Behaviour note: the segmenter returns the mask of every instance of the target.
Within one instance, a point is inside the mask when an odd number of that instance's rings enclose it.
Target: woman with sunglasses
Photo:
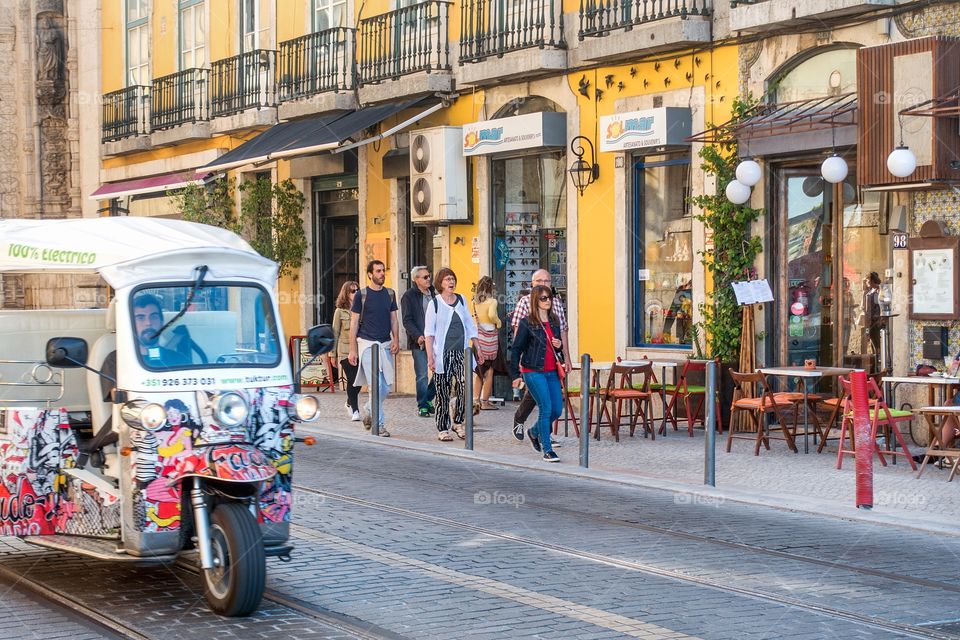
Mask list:
[[[563,347],[560,338],[560,323],[552,309],[553,295],[550,287],[539,285],[533,287],[530,295],[531,305],[529,316],[519,322],[511,351],[510,370],[514,388],[519,388],[522,379],[538,407],[538,423],[529,429],[527,433],[535,450],[543,453],[543,460],[547,462],[559,462],[559,456],[552,450],[551,437],[552,424],[562,413],[562,392],[558,369],[564,365],[558,361],[557,352]]]
[[[349,363],[350,341],[351,309],[355,296],[359,289],[359,284],[354,281],[347,281],[342,286],[336,301],[336,307],[332,323],[332,327],[337,345],[336,352],[336,358],[345,377],[347,389],[347,408],[352,421],[360,421],[361,417],[358,408],[358,398],[361,388],[353,386],[352,382],[357,376],[357,366]]]

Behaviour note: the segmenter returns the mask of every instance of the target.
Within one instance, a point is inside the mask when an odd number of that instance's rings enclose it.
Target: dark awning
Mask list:
[[[856,92],[842,95],[815,98],[792,102],[757,105],[738,122],[730,121],[695,135],[688,139],[695,142],[718,143],[736,140],[746,142],[750,153],[758,156],[856,144],[858,103]]]
[[[327,151],[338,152],[364,144],[391,134],[397,130],[441,108],[442,102],[418,100],[388,103],[366,107],[353,112],[310,118],[277,124],[256,137],[246,142],[203,167],[199,171],[221,171],[253,163],[258,163]],[[356,136],[371,127],[402,111],[416,106],[427,107],[414,117],[395,127],[372,138],[356,140]]]

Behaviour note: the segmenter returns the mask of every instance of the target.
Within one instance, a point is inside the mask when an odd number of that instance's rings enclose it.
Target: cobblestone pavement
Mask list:
[[[151,638],[571,638],[589,640],[604,638],[960,638],[960,620],[955,605],[960,589],[960,538],[712,499],[696,501],[687,494],[559,475],[547,468],[521,469],[383,446],[373,439],[351,440],[321,432],[314,447],[298,446],[295,477],[292,562],[269,559],[267,596],[258,612],[248,619],[226,620],[209,613],[201,596],[198,576],[182,567],[144,569],[97,562],[32,547],[12,538],[0,538],[0,570],[66,590],[73,599]],[[0,598],[6,607],[34,614],[0,626],[0,638],[108,638],[42,602],[32,608],[17,590]]]
[[[0,580],[0,638],[15,638],[19,640],[42,640],[53,637],[66,637],[75,640],[112,640],[123,638],[75,616],[71,611],[63,609],[33,593],[4,580]]]
[[[725,452],[725,436],[717,435],[716,482],[718,488],[739,490],[775,499],[779,496],[790,496],[850,509],[854,507],[855,483],[854,458],[847,455],[840,470],[836,469],[836,444],[832,440],[823,454],[818,454],[810,437],[811,454],[803,454],[802,438],[798,443],[799,454],[792,453],[783,441],[771,440],[771,450],[754,457],[752,442],[734,440],[731,454]],[[652,441],[638,436],[631,438],[626,428],[621,429],[621,441],[616,443],[608,428],[604,428],[599,442],[590,437],[590,468],[694,485],[702,484],[704,460],[704,431],[696,428],[692,439],[682,429]],[[882,514],[927,514],[936,519],[955,522],[960,516],[960,482],[945,482],[949,471],[930,464],[918,480],[906,460],[902,459],[884,468],[876,461],[874,477],[874,512]],[[508,402],[505,408],[494,411],[481,411],[475,422],[475,452],[520,457],[532,462],[539,461],[526,439],[519,443],[511,435],[514,404]],[[463,449],[463,441],[438,442],[433,419],[417,418],[415,402],[411,397],[388,397],[386,409],[387,427],[393,439],[424,444],[439,450]],[[313,426],[321,432],[363,434],[361,424],[350,422],[343,404],[345,394],[320,394],[322,415]],[[578,464],[578,444],[571,421],[568,438],[559,437],[562,447],[558,450],[562,466],[575,469]],[[560,432],[562,437],[564,425],[561,419]],[[917,447],[913,453],[920,454],[922,449]]]
[[[614,486],[546,473],[504,468],[319,436],[317,447],[300,450],[297,466],[297,552],[292,563],[273,576],[280,584],[311,575],[299,597],[332,610],[367,619],[373,611],[379,625],[411,637],[700,637],[705,638],[960,637],[960,622],[953,607],[960,585],[954,566],[960,551],[960,540],[878,526],[783,512],[739,504],[689,504],[666,492]],[[867,627],[860,615],[879,624]]]

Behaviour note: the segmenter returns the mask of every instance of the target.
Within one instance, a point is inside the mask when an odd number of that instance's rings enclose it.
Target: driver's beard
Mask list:
[[[157,346],[159,341],[156,330],[152,328],[146,328],[139,335],[139,339],[142,345],[149,348]]]

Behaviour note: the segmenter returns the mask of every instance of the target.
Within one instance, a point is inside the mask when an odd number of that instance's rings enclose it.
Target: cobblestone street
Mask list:
[[[89,561],[31,547],[11,538],[2,539],[4,583],[0,607],[12,622],[0,630],[1,638],[139,637],[144,638],[272,638],[280,630],[286,638],[691,638],[960,637],[960,622],[954,606],[960,587],[955,568],[960,551],[960,538],[723,501],[693,500],[686,494],[559,475],[546,468],[531,471],[384,446],[380,443],[320,434],[314,447],[299,446],[296,464],[292,563],[269,559],[267,593],[259,611],[249,619],[218,619],[205,608],[197,576],[186,567],[139,569]],[[125,625],[119,632],[92,629],[51,604],[29,605],[27,593],[12,584],[16,576],[64,591],[73,600]],[[688,440],[672,435],[663,441],[640,443],[635,449]],[[566,445],[566,464],[574,464],[573,440]],[[397,419],[389,425],[397,438],[404,431]]]
[[[718,489],[735,491],[741,496],[775,504],[787,501],[819,511],[827,508],[854,513],[855,475],[853,456],[846,456],[840,470],[836,469],[836,441],[831,440],[823,453],[818,455],[811,435],[809,455],[803,453],[802,438],[798,440],[799,455],[792,453],[783,441],[771,440],[771,450],[754,457],[752,443],[735,439],[731,453],[725,453],[726,433],[717,436],[716,479]],[[681,429],[651,441],[640,436],[629,437],[627,428],[621,428],[621,441],[616,443],[608,427],[602,428],[599,441],[590,438],[589,460],[592,469],[620,473],[652,480],[702,487],[704,458],[704,431],[695,428],[693,439],[689,438],[681,421]],[[903,458],[883,468],[875,458],[874,473],[874,513],[892,517],[909,517],[915,526],[939,524],[953,529],[960,514],[960,484],[945,482],[950,471],[929,464],[919,480]],[[511,429],[515,404],[508,403],[502,410],[482,411],[475,419],[475,452],[520,463],[538,465],[540,461],[526,439],[521,443],[512,438]],[[389,397],[387,403],[388,428],[394,441],[418,443],[432,450],[447,451],[463,449],[463,441],[445,443],[437,441],[434,420],[416,417],[413,399],[405,397]],[[323,415],[314,426],[321,431],[356,436],[365,433],[359,423],[351,423],[342,404],[343,394],[331,395],[321,394]],[[571,421],[568,426],[569,438],[559,437],[561,467],[577,469],[579,444]],[[920,454],[924,449],[914,446],[911,453]],[[559,430],[562,437],[564,426],[561,418]],[[534,424],[535,411],[527,425]]]

